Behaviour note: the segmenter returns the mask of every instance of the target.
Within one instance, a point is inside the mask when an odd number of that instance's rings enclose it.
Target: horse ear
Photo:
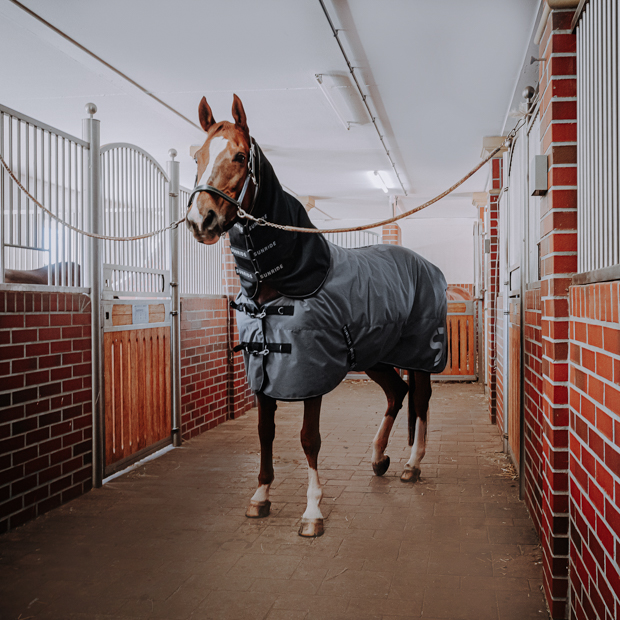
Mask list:
[[[241,101],[238,96],[234,93],[233,97],[232,114],[236,124],[243,129],[248,130],[246,115]]]
[[[207,102],[204,95],[200,102],[199,107],[199,117],[200,123],[205,132],[208,132],[209,128],[215,123],[211,109]]]

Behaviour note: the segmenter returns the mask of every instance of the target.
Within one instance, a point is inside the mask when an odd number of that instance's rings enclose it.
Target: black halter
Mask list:
[[[243,217],[245,213],[241,206],[245,197],[249,185],[250,179],[254,184],[255,189],[251,206],[248,213],[252,212],[258,193],[259,188],[258,173],[260,163],[259,160],[259,149],[257,149],[254,139],[250,136],[250,148],[248,162],[248,172],[239,197],[235,199],[218,189],[208,184],[196,185],[190,194],[187,207],[187,213],[192,205],[194,196],[200,192],[204,192],[221,197],[233,205],[237,208],[237,216],[226,229],[229,229],[239,217]]]

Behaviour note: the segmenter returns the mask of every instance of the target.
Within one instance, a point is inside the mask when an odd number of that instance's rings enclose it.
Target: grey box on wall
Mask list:
[[[530,186],[530,195],[535,196],[542,196],[546,194],[548,189],[548,159],[547,155],[535,155],[531,161],[529,174]]]

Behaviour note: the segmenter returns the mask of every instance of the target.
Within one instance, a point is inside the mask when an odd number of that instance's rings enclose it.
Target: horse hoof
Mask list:
[[[269,516],[271,503],[269,500],[264,500],[266,501],[258,502],[251,501],[246,512],[246,517],[251,518],[263,518]]]
[[[421,470],[417,467],[412,468],[406,468],[403,472],[400,478],[402,482],[410,482],[414,483],[418,481],[421,474]]]
[[[302,518],[301,525],[298,534],[303,537],[310,537],[312,538],[321,536],[324,532],[324,524],[322,518],[318,519],[308,519]]]
[[[372,464],[374,474],[378,476],[384,475],[388,469],[390,464],[390,457],[386,455],[382,460],[377,463]]]

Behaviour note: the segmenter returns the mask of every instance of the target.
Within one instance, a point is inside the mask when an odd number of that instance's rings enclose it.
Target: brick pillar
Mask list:
[[[388,244],[402,246],[402,235],[400,226],[396,223],[392,223],[382,227],[382,244]]]
[[[234,353],[230,352],[229,361],[229,399],[228,414],[230,419],[236,419],[254,405],[254,395],[247,383],[242,352]],[[223,246],[223,283],[226,295],[229,301],[234,299],[240,288],[240,281],[235,269],[235,261],[230,249],[230,241],[226,235]],[[229,322],[228,341],[231,348],[239,341],[238,331],[236,321],[236,311],[228,306]]]
[[[485,311],[485,323],[487,339],[486,359],[487,363],[489,415],[491,423],[496,424],[497,406],[497,375],[496,371],[497,355],[497,346],[496,329],[498,317],[497,312],[497,297],[500,289],[499,270],[499,211],[498,198],[503,182],[503,162],[501,155],[491,160],[491,186],[489,190],[485,228],[486,237],[490,243],[490,252],[486,254],[485,269],[486,278]]]
[[[543,556],[543,583],[552,618],[565,618],[567,613],[569,522],[568,469],[569,401],[568,387],[569,347],[569,286],[577,265],[576,110],[576,37],[569,31],[574,10],[554,11],[549,16],[540,45],[539,56],[546,60],[540,63],[541,123],[542,152],[549,157],[548,193],[541,201],[540,215],[541,219],[542,385],[542,473],[541,541]]]

